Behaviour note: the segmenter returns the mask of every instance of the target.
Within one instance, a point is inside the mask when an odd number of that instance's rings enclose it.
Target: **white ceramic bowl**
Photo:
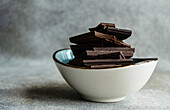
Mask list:
[[[71,60],[75,57],[70,49],[63,49],[57,51],[53,54],[53,58],[61,74],[68,84],[78,92],[81,94],[82,98],[92,101],[101,102],[114,102],[123,100],[127,96],[141,89],[147,82],[151,76],[157,63],[158,59],[156,58],[138,59],[134,59],[137,63],[128,66],[111,68],[103,69],[93,69],[83,68],[72,66],[67,64],[69,60]]]

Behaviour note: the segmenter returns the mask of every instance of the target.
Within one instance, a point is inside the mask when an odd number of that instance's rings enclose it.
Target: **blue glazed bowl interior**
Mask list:
[[[61,62],[67,64],[70,60],[74,59],[74,57],[73,53],[71,49],[66,49],[61,51],[60,51],[55,54],[55,58]]]

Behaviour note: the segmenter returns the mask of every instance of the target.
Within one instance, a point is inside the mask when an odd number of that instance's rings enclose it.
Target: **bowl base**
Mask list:
[[[126,96],[119,97],[111,98],[105,98],[107,99],[103,98],[98,98],[90,97],[82,95],[81,96],[82,98],[86,100],[97,102],[116,102],[124,100],[126,97]]]

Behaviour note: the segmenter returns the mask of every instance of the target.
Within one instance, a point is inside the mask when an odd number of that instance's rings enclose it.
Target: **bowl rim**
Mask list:
[[[58,63],[65,66],[73,68],[82,69],[96,70],[107,69],[112,69],[126,67],[136,65],[138,65],[150,62],[157,61],[158,61],[158,58],[132,58],[135,59],[142,60],[142,59],[145,61],[140,61],[140,62],[128,65],[117,67],[103,68],[96,69],[94,68],[84,67],[80,67],[72,65],[66,64],[62,62],[57,59],[56,59],[55,55],[56,57],[56,53],[57,53],[64,50],[70,50],[70,48],[62,48],[64,49],[60,49],[54,52],[52,56],[53,60]]]

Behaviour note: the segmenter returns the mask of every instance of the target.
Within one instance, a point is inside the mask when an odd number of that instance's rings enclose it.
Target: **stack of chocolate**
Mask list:
[[[132,32],[131,30],[121,29],[116,28],[115,25],[116,24],[108,23],[100,23],[97,27],[91,28],[89,28],[90,32],[86,33],[76,36],[72,37],[69,39],[71,43],[75,43],[77,45],[70,45],[71,49],[72,50],[75,57],[74,59],[69,62],[69,64],[82,67],[99,68],[105,68],[122,66],[130,64],[134,60],[130,57],[132,57],[135,50],[134,48],[131,48],[131,46],[123,42],[123,40],[124,40],[131,36]]]

